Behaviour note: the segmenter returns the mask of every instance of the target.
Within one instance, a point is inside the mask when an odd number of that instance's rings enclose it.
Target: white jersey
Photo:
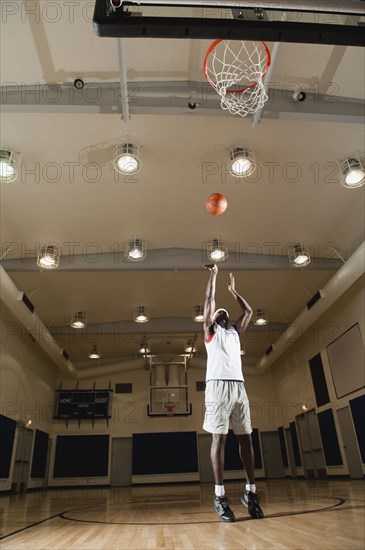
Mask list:
[[[217,324],[215,333],[205,340],[205,344],[207,351],[207,364],[206,381],[211,380],[232,380],[243,381],[242,367],[240,351],[241,348],[239,335],[236,330],[232,327],[225,329]]]

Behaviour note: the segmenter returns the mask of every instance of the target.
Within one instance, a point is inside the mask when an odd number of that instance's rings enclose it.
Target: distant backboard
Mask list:
[[[358,0],[342,2],[254,2],[220,2],[183,0],[183,5],[173,2],[146,0],[139,2],[124,2],[120,0],[96,0],[93,21],[95,33],[103,37],[133,37],[156,38],[256,40],[302,43],[365,46],[364,27],[364,3]]]

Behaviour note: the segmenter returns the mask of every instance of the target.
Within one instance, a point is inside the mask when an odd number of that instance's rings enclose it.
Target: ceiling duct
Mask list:
[[[310,326],[333,305],[338,298],[363,275],[365,262],[365,242],[363,242],[335,274],[319,293],[321,299],[317,299],[315,304],[309,309],[305,308],[273,345],[274,350],[269,356],[265,354],[259,361],[254,369],[250,370],[249,374],[261,374],[287,350],[295,341],[299,339]]]
[[[23,293],[21,298],[23,302],[32,314],[34,311],[34,306],[25,293]]]
[[[59,347],[54,338],[40,319],[34,312],[34,306],[22,291],[19,290],[1,265],[0,266],[1,292],[1,299],[4,303],[18,320],[64,373],[75,378],[76,376],[76,370],[62,348]]]
[[[322,297],[321,290],[318,290],[314,295],[307,303],[307,309],[310,310],[321,298]]]

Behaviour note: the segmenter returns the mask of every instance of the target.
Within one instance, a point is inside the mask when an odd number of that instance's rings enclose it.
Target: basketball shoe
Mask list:
[[[245,491],[241,497],[241,501],[248,510],[250,514],[253,519],[260,519],[264,517],[263,511],[260,506],[260,498],[258,494],[250,491]]]
[[[215,496],[214,497],[214,507],[221,521],[228,522],[232,522],[236,521],[235,515],[232,511],[229,506],[229,502],[226,496],[221,497]]]

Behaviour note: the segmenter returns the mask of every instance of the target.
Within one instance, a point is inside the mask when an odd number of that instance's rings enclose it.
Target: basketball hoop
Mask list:
[[[221,97],[221,107],[233,114],[237,114],[243,117],[254,113],[263,106],[268,97],[264,85],[263,78],[267,72],[271,62],[271,54],[265,42],[256,42],[232,40],[216,40],[209,46],[204,59],[204,73],[207,80]]]
[[[168,401],[164,403],[164,407],[167,411],[167,416],[173,416],[173,411],[176,406],[176,404],[177,403]]]

